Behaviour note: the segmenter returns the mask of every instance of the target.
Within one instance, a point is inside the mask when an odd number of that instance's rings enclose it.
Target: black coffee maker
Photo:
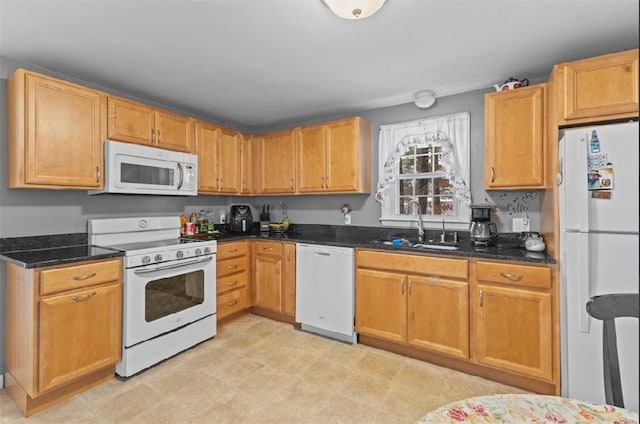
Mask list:
[[[498,234],[496,223],[491,222],[491,214],[492,206],[488,204],[474,204],[469,207],[471,207],[471,221],[469,231],[471,244],[477,246],[487,246],[493,244],[497,238]]]
[[[229,223],[229,231],[236,233],[248,233],[253,222],[251,208],[247,205],[232,205],[230,210]]]

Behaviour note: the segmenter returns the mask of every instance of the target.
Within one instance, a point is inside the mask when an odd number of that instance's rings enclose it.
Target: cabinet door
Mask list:
[[[253,193],[253,157],[252,148],[253,142],[251,137],[247,135],[243,135],[241,140],[240,157],[240,193],[245,194],[249,194]]]
[[[281,313],[283,310],[283,285],[282,256],[256,255],[254,265],[253,305],[262,308]]]
[[[289,316],[295,316],[296,284],[296,247],[295,243],[284,243],[283,250],[284,269],[283,284],[283,289],[284,313]]]
[[[548,380],[552,379],[552,326],[551,315],[552,301],[551,294],[543,292],[479,284],[473,300],[480,306],[475,308],[475,346],[477,363],[518,373],[527,376]]]
[[[220,130],[218,156],[218,165],[220,185],[220,193],[238,193],[240,190],[240,151],[241,135],[233,131],[222,128]]]
[[[120,360],[121,350],[121,284],[116,283],[44,298],[39,302],[39,330],[38,334],[39,348],[38,356],[39,360],[39,394],[92,372],[114,364]]]
[[[492,93],[485,95],[485,189],[504,189],[541,188],[544,184],[544,93],[544,84],[505,92]]]
[[[426,277],[408,276],[408,342],[413,345],[464,359],[469,357],[469,325],[468,302],[468,283],[449,280],[436,277]]]
[[[267,134],[259,138],[259,185],[258,189],[259,193],[271,193],[275,194],[286,193],[293,193],[296,191],[295,182],[296,155],[295,140],[295,130],[285,130],[274,133]]]
[[[26,167],[24,184],[55,186],[74,188],[95,188],[102,186],[102,177],[101,173],[103,152],[102,148],[103,136],[102,127],[104,108],[104,96],[99,92],[39,75],[27,73],[25,82],[26,86],[26,150],[25,155]]]
[[[356,269],[356,332],[398,342],[407,342],[407,324],[406,277],[402,274],[364,269]]]
[[[322,192],[326,187],[326,180],[327,176],[325,164],[325,125],[316,125],[298,129],[298,192]]]
[[[219,188],[218,171],[218,146],[219,128],[200,122],[196,122],[195,128],[196,136],[196,149],[198,157],[198,192],[209,193],[217,193]]]
[[[564,64],[564,120],[571,120],[585,118],[597,118],[606,119],[610,115],[630,113],[637,117],[639,108],[638,95],[638,48],[625,52],[597,57]]]
[[[155,118],[156,140],[157,147],[178,151],[181,151],[190,153],[194,151],[193,132],[193,120],[185,116],[170,113],[162,111],[156,111]]]
[[[153,108],[137,103],[123,99],[110,96],[108,98],[108,139],[146,145],[153,145],[155,141],[155,112]]]
[[[359,142],[357,120],[353,119],[334,122],[326,125],[326,172],[325,187],[326,191],[337,192],[344,192],[357,191],[359,188]]]

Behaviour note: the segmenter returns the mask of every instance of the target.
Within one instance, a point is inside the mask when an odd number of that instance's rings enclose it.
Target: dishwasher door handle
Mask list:
[[[331,254],[327,252],[313,252],[317,255],[322,256],[331,256]]]

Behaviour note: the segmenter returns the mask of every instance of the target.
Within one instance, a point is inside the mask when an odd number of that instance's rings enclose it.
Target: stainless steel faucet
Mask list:
[[[423,226],[423,221],[419,202],[415,199],[410,199],[408,204],[412,204],[417,207],[418,223],[418,243],[423,243],[424,241],[424,234],[425,234]]]
[[[443,243],[446,241],[445,223],[445,220],[443,216],[442,219],[442,231],[440,239],[440,242]]]

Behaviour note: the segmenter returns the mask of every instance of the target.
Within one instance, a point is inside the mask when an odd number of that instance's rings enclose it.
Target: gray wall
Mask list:
[[[6,182],[6,78],[16,67],[21,66],[161,107],[181,113],[167,105],[160,105],[84,81],[79,81],[51,72],[22,64],[0,57],[0,156],[0,238],[50,234],[85,232],[87,219],[148,214],[159,215],[187,213],[193,210],[212,208],[216,213],[234,203],[247,203],[256,207],[268,202],[276,213],[271,216],[275,220],[279,219],[280,202],[284,202],[290,213],[290,222],[343,225],[343,217],[339,210],[343,203],[349,203],[354,211],[351,225],[368,226],[379,226],[380,206],[371,195],[344,195],[249,197],[203,196],[184,198],[116,195],[88,196],[85,191],[59,190],[7,189]],[[471,189],[474,202],[490,202],[499,204],[500,211],[496,217],[501,232],[511,231],[511,218],[525,209],[532,219],[532,230],[539,229],[539,204],[536,192],[496,192],[488,195],[483,188],[483,121],[484,117],[483,96],[488,89],[439,98],[434,106],[427,110],[417,109],[413,103],[353,113],[360,115],[370,122],[372,135],[371,156],[372,193],[377,182],[378,162],[378,131],[380,125],[466,111],[471,114]],[[4,372],[5,352],[5,295],[5,264],[0,262],[0,371]],[[277,128],[236,128],[249,133],[266,132]],[[344,116],[323,116],[314,121],[319,122]],[[221,125],[227,124],[206,117],[196,117]],[[308,124],[313,121],[301,122],[291,122],[289,126]],[[257,218],[257,208],[253,214]]]

